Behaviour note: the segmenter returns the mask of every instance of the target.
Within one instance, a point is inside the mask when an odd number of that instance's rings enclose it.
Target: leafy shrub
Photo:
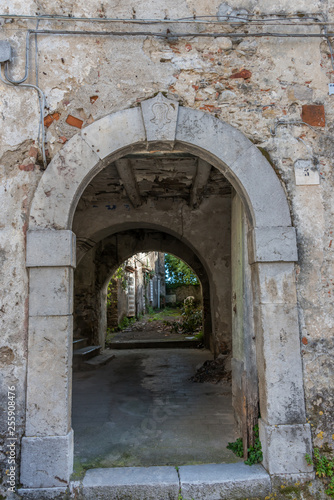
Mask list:
[[[227,449],[229,449],[237,456],[241,458],[242,458],[244,454],[243,449],[243,442],[242,438],[238,438],[235,442],[229,442],[227,446]]]
[[[262,449],[261,443],[259,437],[259,429],[257,424],[253,429],[254,433],[254,446],[248,447],[248,459],[244,463],[248,465],[251,465],[262,462],[263,458]],[[243,452],[243,442],[242,438],[238,438],[235,442],[229,443],[228,444],[227,448],[232,450],[238,457],[243,457],[244,453]]]
[[[324,455],[320,455],[320,452],[318,448],[315,448],[313,452],[313,458],[307,453],[305,457],[308,465],[314,465],[317,476],[324,479],[327,487],[325,491],[328,496],[334,498],[334,457],[327,457]]]

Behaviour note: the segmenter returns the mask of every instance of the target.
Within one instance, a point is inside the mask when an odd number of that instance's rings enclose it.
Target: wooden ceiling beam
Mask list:
[[[123,158],[116,161],[115,163],[118,173],[123,184],[130,201],[134,208],[137,208],[142,205],[142,201],[137,181],[136,180],[130,160],[126,158]]]
[[[194,177],[190,194],[189,206],[192,208],[196,208],[200,206],[203,198],[203,191],[209,179],[210,174],[212,166],[204,160],[198,158],[196,170],[196,173]]]

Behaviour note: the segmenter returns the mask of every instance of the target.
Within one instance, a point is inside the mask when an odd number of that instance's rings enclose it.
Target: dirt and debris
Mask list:
[[[202,366],[197,370],[195,375],[190,378],[191,381],[200,383],[207,382],[217,384],[223,381],[227,382],[231,381],[231,361],[230,356],[219,355],[216,359],[212,360],[208,360],[204,362]]]

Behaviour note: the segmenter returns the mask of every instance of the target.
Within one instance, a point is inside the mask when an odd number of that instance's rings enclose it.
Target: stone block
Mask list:
[[[319,185],[320,181],[319,173],[316,167],[311,160],[297,160],[294,165],[295,177],[296,185]]]
[[[296,233],[295,228],[291,227],[256,227],[248,233],[249,247],[249,263],[251,264],[255,262],[294,262],[298,260]]]
[[[195,146],[206,152],[200,157],[220,169],[235,188],[242,199],[254,226],[263,227],[280,226],[285,227],[291,225],[290,213],[285,194],[275,173],[261,152],[239,131],[227,124],[217,119],[213,119],[209,114],[180,107],[179,111],[176,138],[176,146],[198,155],[198,150]]]
[[[26,436],[65,435],[69,431],[71,424],[72,363],[72,333],[73,325],[72,316],[59,316],[43,317],[29,317],[29,331],[28,348],[29,352],[27,382]]]
[[[79,187],[88,185],[82,182],[84,181],[88,182],[89,176],[99,163],[100,159],[92,150],[79,134],[77,134],[69,140],[51,162],[41,178],[34,196],[33,202],[31,207],[29,229],[42,229],[46,228],[55,229],[68,229],[71,227],[73,214],[78,200],[81,194]]]
[[[29,316],[59,316],[72,314],[73,310],[73,269],[69,267],[56,267],[52,268],[46,267],[41,267],[37,268],[31,268],[29,272]]]
[[[324,105],[303,105],[302,108],[302,112],[301,116],[302,120],[303,121],[308,124],[315,127],[324,127],[326,123],[325,118],[325,114]]]
[[[147,142],[163,141],[174,142],[175,140],[179,103],[166,98],[160,93],[156,97],[141,102],[141,106],[146,132]]]
[[[305,408],[299,333],[298,314],[297,307],[281,304],[263,304],[254,308],[255,314],[256,347],[259,384],[260,408],[263,419],[270,424],[289,424],[305,422]]]
[[[67,488],[65,487],[57,487],[53,488],[22,488],[18,489],[18,493],[22,499],[27,500],[63,500],[66,498]]]
[[[71,430],[67,435],[61,436],[33,437],[22,437],[21,467],[21,482],[24,488],[41,488],[64,487],[69,481],[70,476],[73,470],[73,431]]]
[[[76,261],[76,241],[75,234],[69,230],[47,230],[27,231],[27,250],[26,267],[41,267],[68,266],[75,267]]]
[[[256,289],[254,295],[259,303],[264,304],[286,304],[295,305],[297,301],[296,289],[295,266],[293,263],[277,262],[271,263],[259,263],[254,265],[254,276],[256,284]]]
[[[96,469],[88,470],[82,482],[82,489],[85,500],[105,500],[131,500],[135,498],[137,500],[177,500],[179,489],[179,481],[177,472],[174,467],[129,467],[105,469]]]
[[[261,465],[248,466],[243,463],[236,463],[234,464],[216,464],[185,466],[181,466],[179,469],[182,497],[188,499],[193,498],[197,500],[219,500],[223,498],[234,499],[242,499],[252,497],[263,497],[269,494],[271,489],[270,477]]]
[[[81,133],[82,137],[99,157],[103,159],[121,149],[133,144],[144,142],[146,138],[145,130],[141,110],[139,107],[125,110],[105,117],[84,128]]]
[[[268,472],[272,475],[283,474],[313,473],[313,467],[308,465],[305,459],[305,453],[312,454],[312,449],[311,432],[309,424],[281,425],[268,425],[260,418],[259,423],[260,439],[263,452],[263,465]]]
[[[245,208],[250,215],[253,227],[262,228],[273,227],[281,227],[285,228],[291,225],[290,213],[285,193],[273,169],[265,157],[255,145],[253,145],[243,152],[230,167],[235,176],[235,179],[229,179],[236,189],[243,202]]]

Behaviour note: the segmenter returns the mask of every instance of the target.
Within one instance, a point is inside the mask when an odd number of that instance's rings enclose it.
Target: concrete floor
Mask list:
[[[185,349],[140,349],[134,350],[114,351],[116,356],[109,364],[95,371],[73,373],[73,410],[72,423],[75,439],[75,470],[99,467],[168,465],[177,465],[207,463],[232,463],[240,461],[231,451],[226,449],[227,442],[235,440],[231,399],[231,386],[227,384],[193,383],[189,379],[206,359],[212,359],[212,354],[208,350]]]

